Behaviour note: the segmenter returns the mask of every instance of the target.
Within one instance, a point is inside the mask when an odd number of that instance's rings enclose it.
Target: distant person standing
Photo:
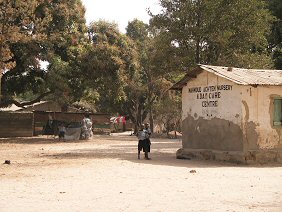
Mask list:
[[[143,149],[144,152],[144,144],[145,138],[144,125],[142,124],[140,128],[136,134],[136,135],[138,138],[138,159],[140,159],[140,153]]]
[[[148,151],[150,150],[149,147],[148,142],[146,137],[147,137],[145,128],[144,124],[142,124],[140,129],[139,130],[136,135],[138,138],[138,159],[140,159],[140,151],[141,153],[142,149],[145,154],[145,158],[146,160],[150,160],[150,158],[148,156]]]
[[[66,129],[63,123],[60,123],[58,127],[59,135],[59,140],[64,140],[65,138]]]
[[[82,121],[82,139],[90,139],[88,138],[92,137],[93,133],[92,132],[92,122],[90,118],[89,114],[85,114],[85,115]]]
[[[145,139],[144,144],[145,148],[147,151],[145,153],[145,158],[147,159],[152,159],[148,157],[150,156],[148,155],[150,152],[151,140],[150,142],[151,130],[149,124],[150,123],[145,123],[144,131],[145,133]]]

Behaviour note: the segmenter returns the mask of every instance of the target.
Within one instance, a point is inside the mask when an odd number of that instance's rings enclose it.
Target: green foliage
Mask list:
[[[164,8],[161,14],[153,16],[151,21],[151,25],[158,30],[157,32],[166,45],[171,45],[166,50],[171,52],[172,56],[177,58],[179,64],[183,67],[192,67],[199,63],[207,64],[243,67],[258,67],[262,68],[271,66],[270,57],[266,54],[267,44],[266,36],[269,31],[270,24],[273,19],[262,0],[192,0],[187,1],[177,0],[160,0],[160,4]],[[251,57],[254,61],[248,61]],[[257,64],[258,60],[261,63]]]
[[[69,100],[71,90],[68,83],[67,79],[71,68],[68,62],[62,61],[60,57],[56,56],[58,57],[53,57],[50,64],[48,68],[48,79],[47,77],[48,88],[53,91],[53,95],[49,98],[63,105],[63,104],[71,102],[70,98]]]
[[[143,22],[137,19],[132,20],[134,21],[129,22],[127,27],[126,28],[126,35],[128,36],[136,42],[139,43],[137,44],[144,47],[145,44],[148,39],[148,28],[149,26]]]
[[[126,87],[127,87],[136,74],[136,68],[138,65],[138,61],[136,60],[137,54],[134,43],[124,35],[120,33],[115,24],[102,21],[94,22],[89,26],[88,33],[90,44],[84,53],[81,58],[81,69],[84,70],[83,75],[88,88],[90,88],[95,94],[95,102],[97,110],[104,112],[117,112],[126,99],[128,98],[125,92]]]
[[[267,1],[269,5],[269,8],[272,13],[276,18],[276,19],[272,27],[272,31],[271,35],[269,39],[269,45],[270,49],[273,53],[273,57],[276,69],[282,69],[282,1],[278,0],[270,0],[268,1]]]
[[[4,106],[14,102],[15,98],[20,95],[24,96],[25,92],[44,97],[44,94],[50,94],[50,90],[56,97],[58,89],[63,93],[73,95],[74,92],[62,91],[61,84],[67,84],[64,88],[74,88],[74,83],[78,86],[76,78],[78,66],[76,59],[83,50],[85,36],[84,35],[86,29],[84,15],[84,9],[80,0],[29,0],[25,1],[13,0],[1,0],[0,5],[2,13],[0,13],[1,23],[6,30],[1,31],[1,39],[6,39],[2,44],[0,51],[1,55],[6,55],[2,61],[1,70],[5,70],[2,80],[2,94],[1,105]],[[48,62],[50,66],[50,72],[40,65],[42,61]],[[57,61],[66,62],[63,70],[59,69],[63,66]],[[70,101],[70,97],[67,97],[68,101]],[[63,76],[61,72],[64,72]]]
[[[164,126],[166,133],[168,133],[173,130],[181,131],[181,106],[182,108],[181,101],[181,95],[178,93],[173,92],[175,91],[170,91],[169,93],[165,93],[167,94],[159,101],[154,106],[155,121]]]
[[[132,39],[136,44],[138,51],[139,56],[138,60],[140,65],[138,68],[138,72],[130,83],[126,91],[128,96],[127,100],[124,105],[123,110],[128,114],[130,118],[136,126],[140,126],[143,121],[147,116],[148,112],[148,107],[150,103],[151,94],[148,89],[149,84],[151,79],[150,71],[149,54],[149,45],[150,39],[148,36],[148,26],[141,21],[136,19],[128,23],[126,35]]]
[[[127,94],[130,98],[128,98],[126,103],[124,107],[124,112],[125,110],[137,128],[144,120],[149,117],[151,129],[153,129],[153,109],[154,105],[158,103],[171,84],[167,79],[172,76],[171,72],[167,72],[163,65],[165,60],[166,61],[170,59],[166,58],[161,58],[162,52],[159,47],[163,41],[158,40],[150,29],[148,25],[139,20],[136,19],[131,22],[130,21],[128,25],[126,34],[136,43],[139,55],[139,65],[138,74],[134,79],[131,85],[128,87]]]

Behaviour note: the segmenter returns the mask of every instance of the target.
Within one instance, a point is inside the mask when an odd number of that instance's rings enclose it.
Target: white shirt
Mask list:
[[[142,140],[146,139],[146,132],[143,130],[139,130],[137,133],[138,140]]]

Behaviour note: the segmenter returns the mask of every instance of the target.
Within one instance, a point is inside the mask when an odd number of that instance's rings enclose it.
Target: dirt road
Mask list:
[[[175,152],[181,145],[180,140],[168,139],[152,139],[152,160],[137,159],[136,149],[137,139],[132,136],[95,136],[92,140],[75,142],[59,142],[51,138],[41,137],[34,138],[0,139],[0,211],[84,211],[164,211],[259,211],[282,212],[282,167],[277,165],[259,166],[247,166],[221,163],[217,162],[190,160],[175,160]],[[11,160],[11,165],[3,164],[5,160]]]

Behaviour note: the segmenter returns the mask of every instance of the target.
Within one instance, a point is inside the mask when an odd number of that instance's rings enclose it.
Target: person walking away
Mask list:
[[[138,159],[140,159],[140,152],[143,150],[145,152],[144,146],[144,142],[146,138],[145,137],[144,125],[142,124],[140,128],[136,134],[136,135],[138,138]]]

